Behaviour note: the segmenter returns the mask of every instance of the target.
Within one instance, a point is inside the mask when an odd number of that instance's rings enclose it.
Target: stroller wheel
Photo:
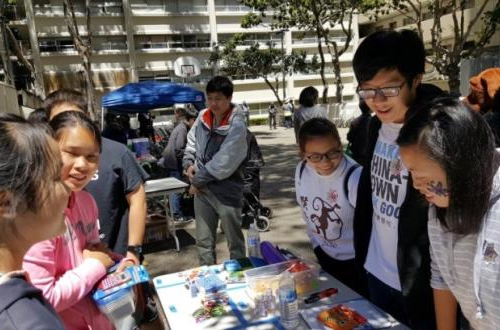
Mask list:
[[[265,217],[270,218],[272,217],[272,210],[268,207],[263,206],[260,210],[260,214]]]
[[[264,232],[269,230],[269,220],[267,217],[260,215],[256,221],[256,226],[259,231]]]

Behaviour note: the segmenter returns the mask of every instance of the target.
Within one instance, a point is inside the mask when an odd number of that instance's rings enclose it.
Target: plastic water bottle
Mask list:
[[[279,306],[281,318],[281,322],[283,326],[287,329],[293,329],[297,327],[299,322],[298,307],[297,295],[296,291],[295,282],[293,278],[289,272],[285,271],[282,275],[279,285],[278,293],[279,301]]]
[[[250,257],[261,257],[260,250],[260,236],[259,232],[256,228],[254,223],[251,223],[247,233],[247,256]]]

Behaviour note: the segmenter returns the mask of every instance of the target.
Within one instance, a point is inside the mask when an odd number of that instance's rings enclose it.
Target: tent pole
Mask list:
[[[101,109],[101,131],[105,130],[104,129],[104,115],[105,109],[103,106]]]

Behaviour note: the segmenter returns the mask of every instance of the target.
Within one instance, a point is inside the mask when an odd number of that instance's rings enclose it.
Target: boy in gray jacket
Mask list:
[[[191,183],[190,193],[195,195],[194,203],[196,222],[196,241],[200,265],[210,265],[216,263],[215,247],[217,226],[220,217],[222,228],[227,238],[231,259],[241,258],[245,256],[245,247],[244,238],[241,228],[241,213],[243,194],[243,185],[242,164],[246,157],[247,151],[245,119],[241,108],[231,103],[233,88],[231,81],[227,77],[216,76],[209,81],[206,88],[207,99],[209,107],[201,112],[188,134],[188,139],[183,160],[183,167]]]

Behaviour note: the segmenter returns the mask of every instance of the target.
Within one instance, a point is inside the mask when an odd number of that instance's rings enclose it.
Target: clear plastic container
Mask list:
[[[277,298],[276,294],[279,287],[279,282],[281,278],[281,274],[291,267],[295,262],[299,261],[306,264],[308,269],[298,272],[290,272],[295,281],[297,294],[302,297],[319,290],[319,265],[311,261],[301,259],[297,259],[269,265],[244,271],[245,280],[250,290],[250,293],[255,295],[265,293],[267,289],[271,289]]]
[[[96,300],[97,305],[101,312],[107,316],[109,320],[115,324],[117,323],[127,316],[131,315],[135,309],[135,296],[132,287],[127,287],[115,292],[100,299]]]

